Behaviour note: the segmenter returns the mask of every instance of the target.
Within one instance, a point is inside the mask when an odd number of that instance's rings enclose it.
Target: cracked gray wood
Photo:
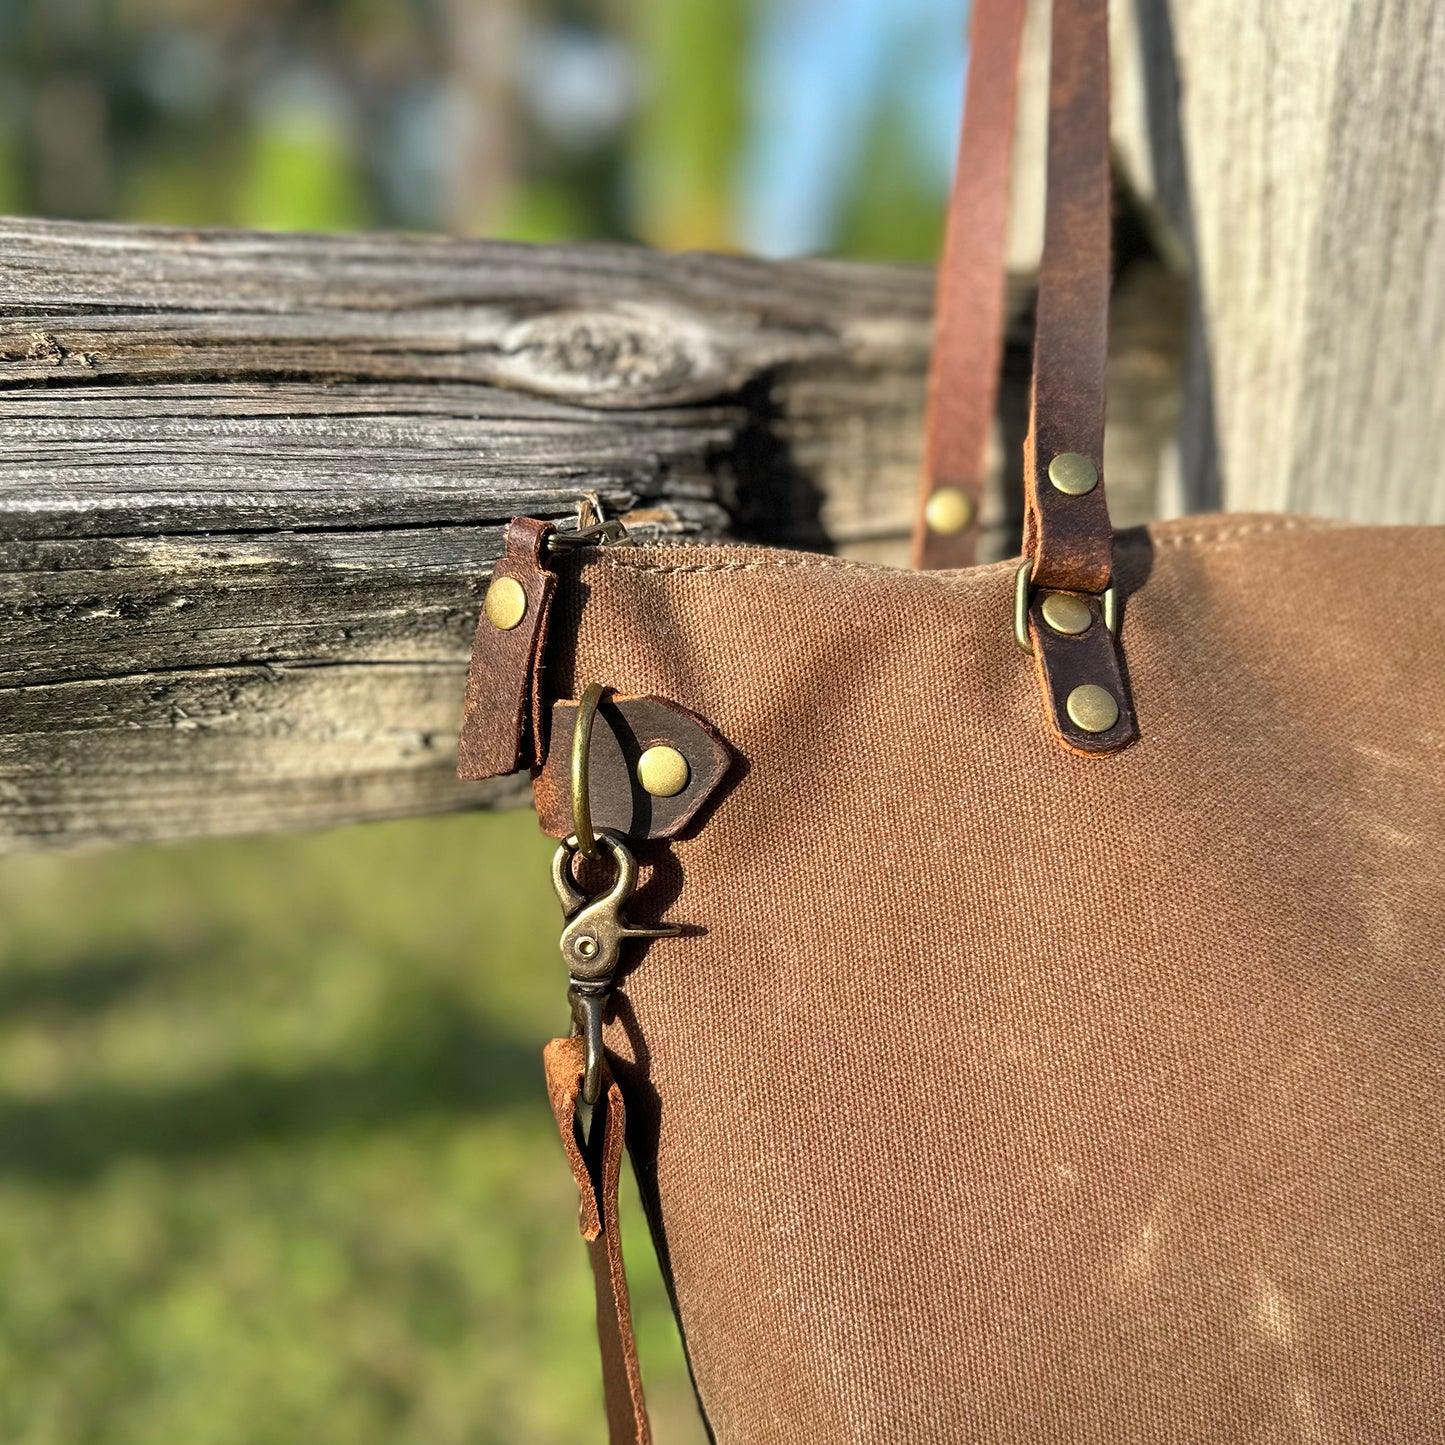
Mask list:
[[[1180,499],[1188,509],[1277,510],[1392,523],[1445,523],[1445,231],[1445,142],[1445,8],[1435,0],[1137,0],[1113,6],[1115,150],[1138,189],[1151,194],[1195,271],[1191,352],[1181,442]]]
[[[10,220],[0,231],[0,848],[176,837],[341,823],[516,800],[519,787],[460,785],[451,774],[467,648],[503,520],[518,512],[565,517],[588,490],[641,529],[708,538],[733,528],[770,541],[900,560],[913,508],[931,299],[928,275],[908,268],[655,254],[618,246],[544,248],[424,239],[196,234]],[[1158,451],[1171,426],[1179,309],[1157,267],[1122,286],[1110,486],[1125,521],[1150,515]],[[996,493],[987,517],[989,548],[1000,556],[1017,546]],[[1014,334],[1009,405],[1021,411],[1027,336]]]

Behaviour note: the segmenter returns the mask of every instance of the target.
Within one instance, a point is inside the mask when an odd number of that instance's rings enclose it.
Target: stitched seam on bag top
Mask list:
[[[1238,540],[1277,533],[1316,530],[1334,530],[1350,527],[1350,523],[1333,519],[1313,518],[1289,518],[1278,521],[1228,530],[1170,534],[1151,539],[1156,546],[1181,546],[1193,544],[1225,544]]]
[[[590,559],[590,564],[623,570],[661,575],[676,575],[773,570],[854,570],[874,574],[897,569],[882,568],[874,564],[832,557],[767,558],[748,561],[725,561],[665,564],[614,556]],[[1210,551],[1239,540],[1278,533],[1313,530],[1336,530],[1350,527],[1348,522],[1319,518],[1289,518],[1229,530],[1168,534],[1149,538],[1154,547],[1212,544]],[[1017,566],[1017,558],[972,569],[974,576],[948,578],[954,586],[963,581],[982,580]],[[945,574],[935,574],[941,582],[949,577]]]
[[[773,558],[748,561],[730,561],[666,564],[627,560],[621,557],[600,557],[592,560],[593,565],[601,565],[617,569],[663,574],[675,574],[786,569],[797,570],[856,570],[870,572],[889,570],[907,570],[880,568],[872,564],[831,557],[791,559]]]

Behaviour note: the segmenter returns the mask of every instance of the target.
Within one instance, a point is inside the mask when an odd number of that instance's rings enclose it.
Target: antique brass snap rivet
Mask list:
[[[1113,695],[1105,688],[1092,684],[1084,684],[1072,690],[1066,701],[1066,709],[1069,717],[1081,730],[1093,734],[1104,733],[1114,726],[1119,717],[1119,707]]]
[[[580,937],[575,945],[577,954],[585,959],[589,959],[595,956],[598,950],[598,945],[596,940],[589,936]]]
[[[1099,477],[1097,468],[1089,458],[1079,453],[1066,452],[1056,455],[1048,465],[1048,476],[1052,485],[1057,491],[1070,496],[1082,496],[1092,491],[1098,483]]]
[[[484,610],[488,621],[499,630],[510,630],[518,626],[526,614],[527,600],[523,587],[516,579],[509,576],[495,576],[490,583],[485,597]]]
[[[946,486],[933,491],[925,506],[924,518],[929,530],[940,535],[955,535],[967,529],[973,521],[975,512],[973,500],[960,487]]]
[[[680,751],[664,743],[647,748],[639,757],[636,767],[638,781],[648,794],[658,797],[673,797],[685,790],[690,778],[689,765]]]
[[[1087,604],[1077,596],[1065,593],[1051,593],[1044,598],[1040,610],[1044,621],[1054,632],[1065,635],[1078,635],[1087,631],[1092,621],[1092,614]]]

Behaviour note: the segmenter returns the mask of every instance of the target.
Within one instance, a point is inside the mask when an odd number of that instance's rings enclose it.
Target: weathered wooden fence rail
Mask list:
[[[348,821],[468,806],[506,795],[456,784],[451,759],[469,635],[504,518],[519,511],[565,516],[586,489],[665,530],[713,536],[768,497],[755,525],[785,540],[821,541],[820,499],[833,497],[832,531],[857,538],[896,521],[872,501],[911,474],[929,306],[928,278],[908,271],[659,256],[623,248],[543,249],[436,241],[196,235],[10,222],[0,236],[0,846],[180,836]]]
[[[423,240],[202,235],[12,221],[0,230],[0,847],[181,836],[343,822],[476,805],[517,795],[457,785],[451,763],[469,637],[503,520],[518,511],[565,517],[590,489],[613,511],[662,531],[714,537],[732,526],[786,545],[832,545],[884,556],[901,545],[912,511],[931,300],[929,276],[913,269],[653,254],[623,247],[541,248]],[[1139,425],[1119,427],[1121,491],[1150,494],[1176,337],[1149,308],[1121,332],[1123,408]],[[990,540],[1006,552],[1006,527],[996,506]]]
[[[731,528],[775,542],[897,558],[912,508],[928,337],[929,277],[908,269],[651,254],[621,247],[537,248],[420,240],[199,235],[0,221],[0,848],[324,824],[460,807],[507,795],[456,785],[450,763],[469,633],[503,518],[519,510],[563,517],[589,489],[645,526],[709,537]],[[1286,508],[1387,521],[1445,520],[1445,294],[1439,221],[1445,185],[1438,121],[1445,103],[1445,9],[1426,0],[1291,7],[1287,16],[1254,0],[1143,0],[1113,6],[1115,134],[1120,176],[1157,249],[1194,277],[1188,288],[1157,263],[1125,266],[1116,289],[1107,466],[1114,517],[1124,524],[1172,507]],[[1025,269],[1037,237],[1044,6],[1029,21],[1012,256]],[[1027,328],[1019,329],[1005,385],[1001,455],[1017,455]],[[998,488],[985,515],[988,550],[1011,551],[1014,536]],[[1181,445],[1159,465],[1179,417],[1182,334],[1189,330]]]

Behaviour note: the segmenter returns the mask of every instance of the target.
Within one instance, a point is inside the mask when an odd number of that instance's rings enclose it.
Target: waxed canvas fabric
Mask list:
[[[1166,523],[1118,542],[1123,649],[1143,737],[1117,757],[1082,759],[1049,738],[1033,669],[1011,637],[1012,564],[924,574],[750,548],[610,550],[563,562],[548,667],[552,695],[575,696],[588,681],[669,697],[709,718],[740,754],[739,776],[692,836],[642,855],[654,865],[632,913],[694,930],[650,945],[623,980],[606,1038],[628,1100],[630,1139],[704,1407],[718,1442],[1068,1442],[1089,1445],[1440,1441],[1445,1432],[1445,655],[1438,618],[1445,532],[1226,516]]]

